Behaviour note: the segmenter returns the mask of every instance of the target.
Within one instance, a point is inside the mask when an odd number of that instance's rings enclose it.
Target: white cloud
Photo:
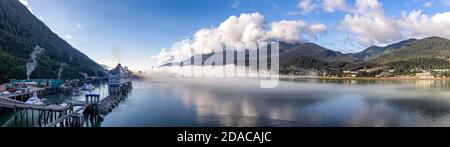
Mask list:
[[[299,20],[300,21],[293,21],[283,20],[281,21],[272,23],[271,31],[269,32],[269,36],[272,38],[283,41],[293,43],[300,41],[298,40],[303,40],[301,33],[308,33],[312,36],[315,37],[315,36],[323,33],[326,32],[326,26],[323,24],[317,24],[309,25],[303,21]]]
[[[333,12],[337,10],[341,10],[346,11],[350,8],[349,7],[347,4],[346,0],[323,0],[322,5],[323,5],[323,9],[327,12]]]
[[[312,11],[317,8],[317,4],[311,0],[300,0],[297,6],[297,7],[301,9],[303,13],[308,13]]]
[[[232,48],[240,50],[249,48],[249,46],[258,41],[264,41],[271,40],[291,42],[297,42],[302,41],[304,36],[309,36],[314,37],[326,32],[326,26],[323,24],[309,24],[300,20],[284,20],[277,22],[273,22],[268,25],[265,22],[265,17],[258,13],[245,13],[238,16],[231,16],[217,27],[205,28],[200,30],[195,33],[193,39],[187,39],[177,42],[169,49],[164,49],[157,55],[152,57],[153,60],[157,60],[158,64],[166,63],[172,61],[177,61],[185,59],[191,56],[192,50],[197,54],[204,53],[210,53],[217,49],[222,49],[226,44]]]
[[[323,24],[317,23],[319,24],[313,24],[309,26],[308,30],[311,35],[314,36],[318,34],[322,34],[326,32],[327,31],[327,27]]]
[[[301,9],[302,13],[305,14],[315,10],[316,9],[321,8],[326,12],[335,12],[336,10],[347,11],[350,9],[350,5],[349,7],[346,0],[300,0],[298,4],[297,5],[298,8]]]
[[[403,11],[400,18],[396,18],[385,15],[383,5],[377,0],[357,0],[354,10],[349,14],[347,14],[341,22],[341,27],[357,37],[361,45],[366,46],[377,44],[386,44],[409,38],[422,38],[432,36],[438,36],[448,38],[450,39],[450,12],[438,13],[431,16],[424,14],[419,10],[408,12]]]
[[[450,12],[440,13],[438,13],[431,17],[421,13],[423,12],[419,10],[415,10],[408,13],[404,12],[402,12],[402,19],[399,21],[399,25],[405,33],[405,36],[411,37],[415,37],[419,38],[431,36],[438,36],[448,38],[450,38]]]
[[[28,1],[29,0],[19,0],[20,4],[21,3],[25,6],[26,6],[29,11],[33,13],[32,9]]]
[[[356,13],[362,14],[367,13],[371,13],[368,15],[384,15],[383,5],[377,0],[356,0],[355,8],[357,12]]]
[[[296,16],[302,14],[306,14],[303,12],[291,11],[293,12],[287,12],[282,15],[291,16]]]
[[[344,19],[341,23],[341,27],[349,31],[357,36],[361,44],[365,46],[368,46],[376,44],[385,44],[393,42],[402,39],[402,34],[397,28],[397,24],[395,20],[385,15],[382,5],[378,0],[356,0],[355,10],[351,14],[347,14]]]
[[[429,1],[429,2],[424,3],[422,6],[427,8],[431,8],[433,5],[433,3]]]
[[[79,30],[80,29],[83,27],[81,24],[77,24],[76,26]]]

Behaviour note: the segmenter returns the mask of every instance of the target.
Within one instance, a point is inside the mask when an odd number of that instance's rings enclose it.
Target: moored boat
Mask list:
[[[26,101],[25,104],[38,105],[43,105],[44,103],[38,98],[37,93],[34,93],[33,96]]]
[[[85,83],[82,87],[83,91],[84,90],[90,91],[95,89],[95,86],[91,84],[87,84]]]

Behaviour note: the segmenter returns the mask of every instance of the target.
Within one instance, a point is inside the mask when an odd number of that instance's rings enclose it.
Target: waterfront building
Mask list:
[[[115,68],[109,71],[108,76],[108,84],[111,86],[118,86],[131,82],[131,78],[132,72],[125,66],[126,67],[122,67],[120,63],[115,67]]]
[[[128,67],[121,67],[123,66],[119,63],[116,67],[108,72],[108,84],[110,93],[116,93],[122,89],[124,87],[131,85],[132,71],[129,70]]]
[[[54,88],[58,88],[63,84],[62,80],[56,79],[33,79],[19,80],[11,79],[10,81],[10,85],[14,87],[45,87]]]
[[[436,78],[429,72],[424,72],[422,73],[416,73],[416,77],[423,79],[427,79]]]

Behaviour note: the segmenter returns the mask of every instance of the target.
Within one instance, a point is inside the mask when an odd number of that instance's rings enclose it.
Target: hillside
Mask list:
[[[370,60],[350,63],[345,66],[343,70],[357,71],[356,70],[367,68],[381,68],[383,71],[392,70],[396,71],[392,74],[399,75],[407,75],[412,74],[419,71],[416,70],[450,69],[450,41],[444,38],[436,37],[430,37],[411,42],[407,45],[388,53],[386,53],[378,57],[374,58]]]
[[[94,61],[73,47],[50,30],[45,24],[35,17],[32,13],[28,11],[26,7],[16,0],[1,0],[0,5],[0,82],[5,82],[9,79],[22,79],[27,78],[27,63],[32,63],[31,55],[36,48],[42,49],[42,54],[37,54],[35,70],[31,73],[30,78],[58,78],[58,73],[61,68],[61,78],[65,79],[82,78],[84,73],[89,75],[104,74],[103,68]]]
[[[286,59],[288,60],[293,58],[302,57],[308,57],[329,62],[350,62],[358,60],[358,59],[342,53],[340,52],[330,50],[316,44],[312,43],[302,43],[294,46],[286,52],[284,53],[280,53],[280,60],[282,59]]]
[[[359,60],[343,53],[330,50],[313,43],[304,43],[292,44],[288,43],[280,42],[280,51],[279,55],[280,65],[281,68],[290,66],[294,66],[298,68],[303,68],[308,69],[312,68],[317,69],[321,69],[322,65],[326,64],[330,62],[351,62]],[[212,54],[206,54],[202,55],[197,55],[187,60],[183,61],[181,65],[183,64],[189,64],[193,63],[193,58],[197,58],[202,56],[203,62],[211,58]],[[248,65],[249,60],[259,60],[257,59],[249,58],[248,49],[244,52],[245,56],[246,65]],[[161,66],[161,67],[174,65],[176,63],[168,63]],[[224,50],[224,58],[226,58],[226,53]],[[235,52],[234,55],[236,57],[237,52]],[[236,65],[237,61],[234,61]],[[267,47],[270,49],[270,46]],[[270,51],[269,53],[270,57]]]
[[[351,56],[362,60],[368,60],[376,58],[382,55],[390,53],[404,47],[409,45],[416,41],[416,39],[410,39],[402,41],[392,44],[384,47],[376,46],[372,46],[360,52],[356,53],[350,53]]]
[[[309,74],[310,72],[321,73],[325,73],[329,76],[342,76],[345,71],[357,71],[367,69],[373,69],[373,73],[363,74],[360,76],[374,76],[383,72],[394,70],[393,75],[410,75],[421,70],[444,69],[450,69],[450,40],[438,37],[430,37],[419,40],[413,39],[404,40],[400,42],[388,45],[384,47],[373,46],[359,53],[355,53],[345,54],[331,50],[325,48],[313,43],[300,43],[296,44],[280,43],[280,52],[279,56],[280,62],[280,72],[283,74]],[[191,56],[191,60],[186,60],[182,63],[187,64],[193,63],[193,59]],[[204,60],[210,58],[211,54],[202,55]],[[258,60],[248,58],[248,54],[246,51],[246,66],[249,60]],[[162,66],[170,66],[173,64],[169,63]]]
[[[444,39],[446,38],[434,37],[428,37],[430,38],[426,38],[416,41],[413,43],[388,54],[383,55],[370,61],[373,62],[382,63],[386,63],[398,61],[403,61],[421,58],[429,58],[446,59],[450,59],[450,40]]]

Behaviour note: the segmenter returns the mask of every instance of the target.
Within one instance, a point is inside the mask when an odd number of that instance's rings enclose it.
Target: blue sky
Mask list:
[[[119,59],[113,56],[113,49],[121,54],[120,61],[136,70],[148,70],[153,65],[158,64],[152,56],[161,55],[161,49],[166,48],[166,56],[171,56],[173,51],[180,49],[172,44],[185,40],[192,45],[196,44],[194,36],[200,29],[207,29],[211,32],[217,32],[219,26],[231,16],[242,18],[240,14],[259,14],[249,16],[251,21],[261,15],[264,19],[265,33],[270,34],[264,37],[277,37],[281,40],[292,37],[292,34],[277,32],[272,26],[274,22],[287,21],[283,23],[279,23],[279,27],[293,26],[297,29],[300,37],[294,39],[304,41],[312,41],[328,48],[344,52],[352,52],[359,51],[370,45],[383,45],[404,39],[415,37],[419,38],[434,35],[450,38],[450,32],[438,31],[450,27],[450,0],[357,0],[310,0],[19,0],[30,8],[34,15],[43,21],[55,32],[75,47],[89,56],[99,63],[113,66]],[[421,30],[431,26],[439,26],[432,30]],[[311,30],[312,26],[321,26],[319,30]],[[302,2],[309,5],[300,6]],[[221,31],[220,35],[228,35]],[[371,25],[375,23],[379,25]]]

